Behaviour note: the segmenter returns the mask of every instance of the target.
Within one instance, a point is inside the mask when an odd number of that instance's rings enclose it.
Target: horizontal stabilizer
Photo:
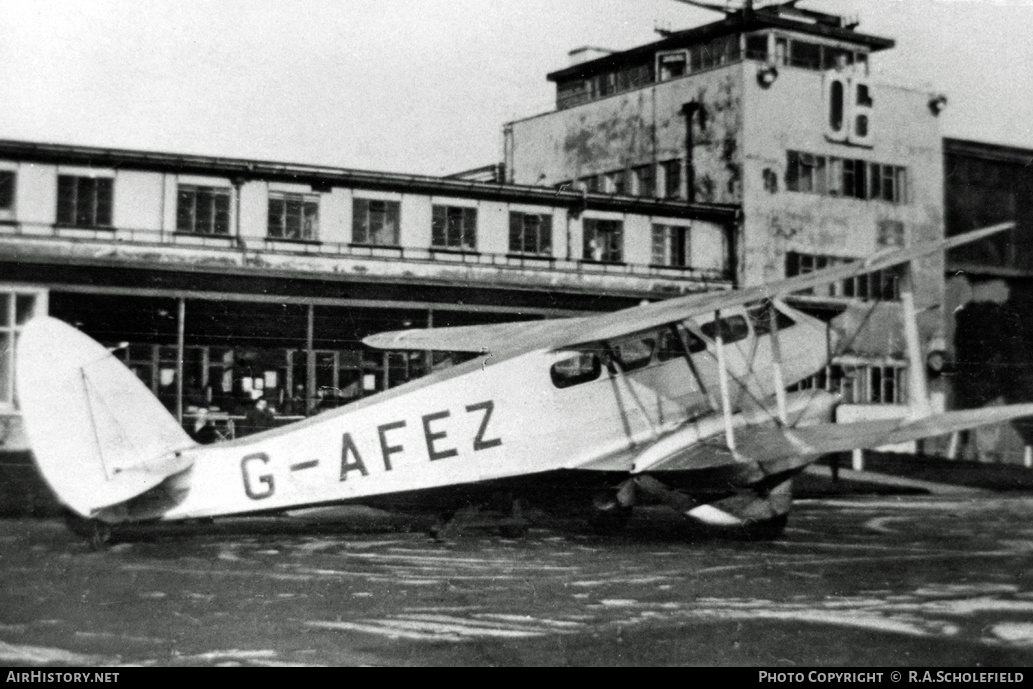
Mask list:
[[[146,386],[108,350],[74,328],[50,317],[39,317],[25,325],[18,347],[17,374],[18,393],[23,419],[37,467],[60,501],[84,517],[135,497],[189,466],[188,460],[178,458],[177,451],[195,444]]]

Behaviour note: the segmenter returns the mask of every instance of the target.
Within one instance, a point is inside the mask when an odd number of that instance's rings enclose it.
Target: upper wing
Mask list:
[[[525,322],[515,322],[481,325],[394,331],[375,334],[362,339],[364,344],[381,349],[408,350],[424,350],[485,353],[499,350],[519,341],[547,337],[553,332],[562,329],[580,327],[586,318],[570,318]]]
[[[904,249],[881,252],[868,258],[780,281],[732,291],[711,293],[675,298],[603,315],[592,317],[583,330],[565,332],[562,337],[550,343],[553,348],[567,347],[583,343],[614,338],[703,314],[764,299],[786,295],[843,280],[851,277],[888,268],[981,239],[1015,227],[1015,222],[1009,222]]]
[[[401,349],[436,349],[450,351],[494,352],[548,348],[555,349],[618,337],[715,311],[805,290],[884,269],[987,237],[1015,227],[1013,221],[905,249],[880,252],[868,258],[767,284],[742,289],[689,295],[604,314],[567,319],[421,330],[393,331],[367,337],[363,342],[375,347]]]

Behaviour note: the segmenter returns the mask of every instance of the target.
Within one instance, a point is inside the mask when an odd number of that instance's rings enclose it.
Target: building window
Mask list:
[[[823,156],[797,151],[787,151],[786,188],[791,191],[864,199],[881,200],[896,204],[906,204],[907,171],[905,167],[873,163],[858,159],[847,159],[830,156]]]
[[[900,267],[895,267],[867,273],[835,282],[821,288],[821,296],[843,297],[871,301],[894,301],[900,299]],[[823,269],[852,262],[853,259],[823,255],[805,254],[789,251],[786,255],[786,277],[808,274]],[[813,294],[817,293],[813,289],[806,292]]]
[[[627,183],[627,176],[625,170],[619,170],[607,174],[606,177],[608,189],[610,193],[618,195],[624,195],[628,194]]]
[[[314,240],[318,237],[319,214],[319,196],[314,194],[299,194],[270,192],[268,203],[268,234],[269,238],[304,240]]]
[[[13,210],[14,203],[15,181],[15,172],[7,170],[0,170],[0,211],[8,211]]]
[[[547,214],[539,214],[510,211],[509,251],[514,253],[544,255],[551,255],[552,221],[552,216]]]
[[[632,169],[636,185],[636,195],[642,197],[653,197],[655,194],[655,181],[653,165],[643,165]]]
[[[353,200],[353,231],[352,242],[359,244],[394,246],[400,245],[400,202],[396,201],[370,200],[358,198]]]
[[[653,224],[652,229],[652,263],[657,266],[686,268],[690,266],[690,228],[659,224]]]
[[[58,202],[57,223],[82,227],[111,227],[111,222],[113,180],[109,178],[99,178],[64,175],[58,175]]]
[[[657,72],[659,81],[666,81],[683,76],[687,73],[688,66],[687,61],[687,55],[685,51],[678,51],[670,53],[662,53],[657,56]]]
[[[583,256],[584,260],[602,262],[619,263],[623,261],[623,225],[621,221],[586,218],[583,222],[584,226],[584,249]]]
[[[434,205],[432,213],[432,246],[472,251],[476,249],[476,238],[477,208]]]
[[[7,289],[0,289],[0,408],[12,405],[16,402],[15,395],[14,366],[19,333],[24,324],[33,317],[40,308],[43,300],[40,293],[30,293]]]
[[[681,160],[676,159],[659,163],[663,174],[663,182],[664,198],[679,198],[682,196],[681,189]]]
[[[178,189],[177,208],[177,232],[212,235],[228,235],[230,226],[230,192],[228,188],[190,185],[180,185]]]

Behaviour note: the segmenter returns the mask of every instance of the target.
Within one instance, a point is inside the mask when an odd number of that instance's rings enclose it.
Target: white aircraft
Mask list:
[[[478,358],[330,412],[247,437],[209,445],[196,445],[150,391],[104,347],[65,323],[46,316],[32,320],[22,333],[17,364],[18,393],[26,429],[40,472],[95,546],[105,542],[113,524],[151,520],[184,520],[340,503],[402,508],[425,506],[446,513],[483,502],[491,495],[509,495],[507,530],[521,531],[520,499],[590,507],[599,525],[619,526],[636,503],[665,503],[693,519],[772,538],[782,531],[790,506],[792,477],[824,454],[859,448],[872,448],[1033,415],[1033,403],[936,414],[919,404],[908,419],[831,423],[837,396],[817,389],[787,394],[787,388],[822,369],[828,361],[829,326],[785,304],[786,295],[902,264],[1013,227],[1009,223],[758,287],[681,297],[606,314],[558,320],[387,333],[366,338],[369,345],[392,349],[479,352]],[[912,400],[927,399],[907,271],[901,293],[911,368]]]

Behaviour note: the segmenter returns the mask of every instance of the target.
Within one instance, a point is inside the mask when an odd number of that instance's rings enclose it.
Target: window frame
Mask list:
[[[110,177],[59,173],[57,179],[56,224],[61,226],[92,229],[113,229],[114,189],[114,179]]]
[[[267,202],[268,211],[267,216],[267,238],[282,241],[318,241],[319,227],[320,196],[316,193],[305,193],[277,191],[269,191]],[[294,232],[296,236],[291,236],[290,217],[291,203],[298,211],[297,226]],[[278,215],[279,222],[278,233],[274,233],[273,220],[273,206],[276,202],[282,206]],[[309,211],[314,208],[314,223],[309,224]]]
[[[230,187],[187,183],[177,184],[176,233],[204,236],[225,237],[231,236],[233,218],[232,213],[232,191]],[[199,200],[201,196],[209,197],[210,209],[205,212],[209,214],[205,219],[206,229],[199,230],[198,218]],[[186,193],[192,204],[188,218],[182,205]],[[224,215],[225,223],[225,231],[220,231],[220,215]],[[225,208],[219,208],[220,201],[225,201]],[[185,226],[183,222],[185,218],[189,220],[189,226]]]
[[[477,253],[477,207],[459,206],[443,204],[433,204],[432,209],[431,250],[438,250]]]
[[[623,221],[619,220],[600,218],[583,218],[583,247],[582,260],[588,262],[614,264],[624,264],[624,240]],[[608,240],[605,247],[599,247],[598,256],[591,246],[591,241],[599,241],[600,235],[608,235]]]
[[[368,246],[401,247],[401,202],[397,200],[385,199],[377,199],[354,197],[352,205],[352,244]],[[379,228],[374,228],[374,217],[378,218]],[[379,241],[385,238],[394,241]],[[389,228],[393,225],[393,231]],[[382,203],[383,207],[379,208]]]
[[[552,238],[553,214],[511,210],[509,214],[509,253],[524,256],[552,257]],[[529,223],[534,226],[529,228]]]

